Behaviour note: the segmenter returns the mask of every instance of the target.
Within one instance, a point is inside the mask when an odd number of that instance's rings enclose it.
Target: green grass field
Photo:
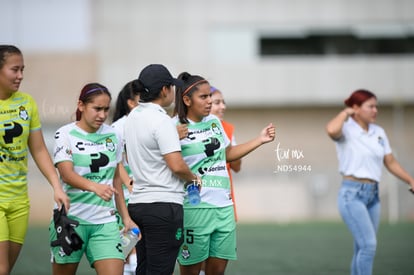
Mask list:
[[[324,275],[349,274],[349,264],[352,254],[352,239],[343,223],[328,223],[316,222],[314,223],[282,224],[238,224],[238,260],[229,263],[226,274],[231,275],[279,274],[284,275]],[[383,223],[380,227],[378,238],[378,246],[374,269],[374,275],[414,275],[414,223],[402,223],[391,225]],[[39,274],[43,275],[51,273],[47,228],[31,226],[28,233],[21,255],[12,274],[16,275]],[[81,264],[77,274],[95,274],[94,270],[90,268],[85,259]],[[175,274],[180,274],[177,270]]]

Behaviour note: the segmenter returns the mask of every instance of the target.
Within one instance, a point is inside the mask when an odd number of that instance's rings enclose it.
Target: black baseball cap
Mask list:
[[[174,78],[165,66],[161,64],[150,64],[143,69],[140,73],[138,79],[142,84],[145,87],[143,88],[148,90],[148,92],[158,92],[164,86],[174,85],[178,87],[182,87],[184,85],[183,81],[178,79]]]

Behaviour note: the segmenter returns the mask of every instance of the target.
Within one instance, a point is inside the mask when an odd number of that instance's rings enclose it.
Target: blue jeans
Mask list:
[[[338,208],[343,220],[352,234],[354,241],[354,252],[351,267],[351,275],[371,275],[372,273],[374,259],[376,251],[377,243],[376,235],[380,219],[380,204],[378,192],[378,183],[362,183],[350,180],[343,180],[338,196]]]

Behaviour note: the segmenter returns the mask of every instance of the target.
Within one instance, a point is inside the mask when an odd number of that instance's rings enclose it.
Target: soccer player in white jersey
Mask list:
[[[116,101],[114,113],[111,126],[115,129],[122,138],[124,143],[124,127],[126,119],[131,110],[138,105],[139,99],[139,93],[136,88],[134,84],[135,80],[127,82],[119,93]],[[130,169],[127,161],[125,149],[125,145],[123,145],[123,164],[127,173],[128,174],[121,174],[123,185],[124,197],[127,204],[128,204],[129,196],[132,189],[133,179],[133,175]],[[136,274],[135,273],[137,263],[137,259],[136,255],[135,248],[133,248],[127,258],[124,267],[124,275]],[[118,211],[116,215],[120,228],[123,228],[122,218],[120,216]]]
[[[173,119],[176,124],[186,124],[188,128],[187,137],[180,140],[183,157],[193,172],[202,178],[201,203],[195,206],[189,204],[188,199],[184,199],[184,242],[181,248],[178,259],[181,275],[199,274],[202,262],[206,261],[206,274],[224,274],[228,260],[237,260],[236,247],[236,227],[233,204],[230,192],[231,187],[226,162],[240,159],[263,144],[273,141],[275,137],[275,127],[271,123],[263,129],[257,137],[245,143],[233,146],[227,137],[219,118],[210,113],[212,103],[210,85],[203,77],[185,72],[179,75],[178,79],[182,80],[185,84],[176,91],[175,111],[176,115]]]
[[[90,83],[85,85],[80,94],[76,114],[76,121],[68,124],[57,130],[55,136],[54,162],[60,174],[64,188],[71,201],[71,207],[68,213],[68,217],[79,222],[76,231],[84,243],[81,249],[66,255],[60,247],[52,247],[52,270],[55,275],[75,274],[83,254],[85,254],[89,262],[99,275],[123,274],[124,258],[121,247],[119,230],[115,214],[117,208],[127,231],[137,225],[130,219],[125,203],[119,169],[124,169],[122,165],[122,140],[113,128],[104,123],[108,115],[111,99],[111,95],[105,86],[97,83]],[[57,234],[52,220],[51,220],[50,231],[50,241],[56,240]]]

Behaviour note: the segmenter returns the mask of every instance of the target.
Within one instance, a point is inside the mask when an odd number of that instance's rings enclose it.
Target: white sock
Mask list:
[[[136,266],[137,264],[137,257],[135,253],[131,254],[129,256],[129,264],[132,266]]]
[[[131,273],[131,268],[130,264],[126,263],[124,265],[124,270],[123,275],[130,275]]]

